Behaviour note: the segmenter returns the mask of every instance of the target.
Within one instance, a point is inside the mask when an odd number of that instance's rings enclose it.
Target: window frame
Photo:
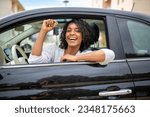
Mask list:
[[[100,17],[95,16],[95,17],[88,16],[85,18],[81,18],[85,20],[87,19],[92,20],[98,20],[96,21],[101,20],[102,22],[102,19],[104,24],[105,30],[105,35],[107,43],[106,42],[107,48],[109,48],[109,45],[107,45],[108,44],[108,40],[109,40],[107,36],[108,31],[107,33],[106,23],[105,18],[106,20],[105,16],[101,15],[100,16]],[[23,21],[19,26],[18,24],[13,26],[11,29],[9,29],[5,30],[5,32],[9,30],[11,30],[17,27],[25,25],[32,23],[34,23],[38,21],[43,21],[45,18],[44,18],[37,20],[37,21],[33,20],[29,22],[25,21]],[[28,67],[24,64],[21,64],[17,65],[13,64],[15,65],[2,65],[2,68],[9,68],[9,66],[13,68],[14,66],[14,68],[19,67]],[[97,62],[93,62],[95,63],[86,61],[84,63],[82,62],[74,62],[77,64],[87,64],[85,63],[89,64],[93,63],[91,64],[97,64]],[[51,66],[52,64],[52,66],[57,64],[60,65],[58,64],[61,63],[59,64],[61,65],[65,64],[60,62],[59,62],[60,63],[55,63],[48,63],[49,66],[50,65]],[[47,64],[40,63],[37,63],[37,65],[38,66],[43,66],[47,65]],[[61,19],[66,19],[73,18],[75,17],[69,16]],[[36,64],[30,64],[32,65],[26,64],[29,65],[31,67],[32,67],[36,66]],[[56,16],[58,17],[54,17],[56,19],[60,19],[61,16]],[[67,65],[72,64],[72,62],[68,62]],[[51,18],[53,18],[53,17],[52,15]]]

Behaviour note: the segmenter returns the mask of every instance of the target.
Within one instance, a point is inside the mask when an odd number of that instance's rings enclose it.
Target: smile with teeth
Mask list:
[[[69,40],[74,41],[78,39],[75,38],[69,38]]]

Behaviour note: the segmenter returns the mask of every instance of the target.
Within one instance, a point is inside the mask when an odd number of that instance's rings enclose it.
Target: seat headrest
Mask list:
[[[94,39],[94,42],[97,42],[99,38],[99,30],[98,26],[94,23],[91,23],[89,24],[93,31],[94,37],[93,41]]]

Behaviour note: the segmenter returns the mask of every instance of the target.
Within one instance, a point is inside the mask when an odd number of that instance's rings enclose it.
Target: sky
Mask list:
[[[66,4],[63,2],[65,0],[19,0],[22,5],[23,5],[26,10],[41,8],[50,7],[66,7],[64,6],[71,7],[91,7],[91,1],[93,0],[67,0],[70,2]]]

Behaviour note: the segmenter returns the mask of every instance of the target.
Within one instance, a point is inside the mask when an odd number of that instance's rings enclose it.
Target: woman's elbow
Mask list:
[[[100,58],[99,62],[102,62],[107,64],[112,61],[114,60],[115,56],[115,54],[113,50],[107,49],[102,49],[99,51],[103,51],[99,54],[101,54],[101,60]]]

